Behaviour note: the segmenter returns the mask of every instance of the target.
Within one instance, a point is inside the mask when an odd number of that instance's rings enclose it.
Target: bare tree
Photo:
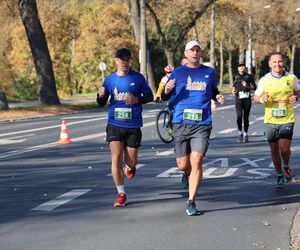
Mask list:
[[[166,31],[164,32],[159,18],[153,7],[152,7],[147,1],[146,6],[150,13],[154,21],[156,28],[157,34],[159,37],[161,46],[163,48],[167,58],[168,64],[170,64],[174,65],[174,53],[182,43],[189,31],[195,26],[198,19],[205,13],[207,9],[215,0],[206,0],[200,7],[195,9],[193,12],[193,16],[191,18],[187,18],[188,21],[183,24],[179,29],[180,29],[178,34],[175,39],[176,40],[169,40],[168,38],[167,29],[163,29]],[[165,18],[165,16],[166,12],[163,12],[163,16],[160,18]]]
[[[22,21],[25,28],[32,54],[36,72],[39,86],[40,101],[45,104],[54,105],[60,104],[60,102],[57,93],[54,74],[51,60],[47,43],[45,36],[38,14],[37,6],[35,0],[18,0],[18,5]]]

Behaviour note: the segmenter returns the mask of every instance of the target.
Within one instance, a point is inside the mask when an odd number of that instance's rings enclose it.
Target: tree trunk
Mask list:
[[[128,2],[130,7],[132,26],[133,24],[133,31],[134,31],[136,46],[137,44],[139,48],[140,46],[140,10],[139,1],[137,0],[128,0]]]
[[[8,110],[9,108],[8,102],[6,96],[5,92],[0,92],[0,110]]]
[[[165,48],[164,51],[167,58],[167,61],[168,65],[173,65],[174,67],[174,55],[173,51],[169,50],[171,49]]]
[[[223,46],[223,42],[221,39],[220,44],[220,49],[219,47],[220,51],[220,76],[219,85],[219,89],[221,89],[223,85],[224,69],[224,61]]]
[[[45,104],[54,105],[60,104],[60,102],[57,93],[55,82],[54,73],[45,35],[38,16],[38,12],[36,2],[35,0],[18,0],[18,4],[21,17],[24,26],[26,31],[33,58],[39,86],[40,101]]]
[[[294,73],[294,66],[295,62],[294,64],[295,58],[296,45],[293,43],[292,46],[291,56],[290,69],[290,73]]]
[[[243,45],[240,44],[239,47],[239,59],[238,63],[245,63],[245,55]]]
[[[210,65],[211,67],[215,67],[215,2],[214,0],[211,6],[211,15],[210,32]]]
[[[234,86],[233,85],[233,77],[232,62],[232,51],[233,50],[229,49],[228,54],[229,52],[228,65],[229,81],[230,87]],[[232,38],[230,35],[229,38],[228,43],[230,48],[232,47]]]
[[[147,65],[146,63],[147,69],[148,83],[149,85],[152,90],[153,94],[157,93],[156,92],[156,84],[154,76],[153,69],[151,61],[151,53],[149,49],[147,51]]]

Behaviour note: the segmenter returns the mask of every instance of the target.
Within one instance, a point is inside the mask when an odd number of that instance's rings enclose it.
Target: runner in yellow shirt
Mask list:
[[[165,85],[168,80],[170,76],[170,75],[174,69],[175,68],[171,65],[167,65],[164,69],[164,70],[166,74],[161,80],[160,82],[156,93],[156,97],[155,102],[162,102],[161,97],[161,93],[163,92]]]
[[[296,76],[284,70],[285,64],[284,56],[278,52],[274,52],[269,55],[269,65],[271,72],[262,77],[259,82],[257,90],[255,91],[254,100],[256,102],[265,104],[265,113],[264,117],[265,129],[265,134],[269,143],[271,151],[271,155],[274,166],[277,173],[277,181],[276,188],[282,188],[284,185],[286,180],[292,180],[292,173],[289,164],[291,153],[290,147],[292,139],[295,120],[294,111],[294,104],[300,95],[300,85]]]

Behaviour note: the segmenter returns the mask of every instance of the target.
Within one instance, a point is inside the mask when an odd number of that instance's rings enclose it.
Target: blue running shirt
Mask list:
[[[143,75],[135,71],[130,69],[127,75],[123,76],[119,76],[114,72],[106,78],[103,85],[105,88],[105,92],[104,97],[100,99],[101,101],[101,105],[105,105],[110,95],[110,106],[108,114],[108,124],[109,124],[126,128],[139,128],[143,126],[142,115],[142,104],[140,103],[129,105],[127,105],[125,99],[129,93],[133,94],[135,97],[144,98],[146,103],[147,102],[153,101],[153,96],[152,92]]]
[[[175,79],[175,86],[172,91],[172,95],[174,99],[174,110],[173,123],[177,124],[208,125],[212,125],[211,108],[211,100],[213,97],[213,90],[217,89],[215,70],[211,67],[201,65],[197,68],[189,68],[186,64],[175,69],[172,73],[169,79]]]

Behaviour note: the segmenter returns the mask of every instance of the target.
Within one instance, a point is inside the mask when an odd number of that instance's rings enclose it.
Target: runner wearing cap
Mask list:
[[[234,77],[234,84],[232,89],[232,93],[235,97],[235,106],[237,118],[238,136],[238,142],[248,142],[249,117],[251,108],[251,91],[256,89],[256,85],[254,79],[252,75],[247,73],[246,70],[245,64],[241,63],[238,66],[238,73]],[[242,127],[242,126],[244,123],[244,133]]]
[[[168,81],[162,94],[162,99],[167,100],[172,96],[174,99],[173,103],[174,105],[173,127],[175,140],[175,152],[177,165],[180,170],[185,171],[189,186],[189,195],[186,207],[186,213],[189,215],[198,215],[201,213],[197,210],[195,202],[198,190],[202,180],[202,168],[203,160],[209,144],[210,135],[212,127],[211,99],[216,100],[222,104],[224,103],[224,97],[218,93],[215,70],[211,67],[200,64],[200,60],[202,52],[199,42],[194,40],[186,43],[184,55],[187,57],[187,64],[176,68],[172,73]]]
[[[100,106],[104,106],[110,96],[110,106],[108,114],[108,121],[106,129],[107,137],[107,141],[110,147],[112,164],[111,166],[112,176],[118,192],[118,198],[114,201],[113,206],[118,207],[125,206],[127,199],[124,186],[123,159],[124,158],[126,169],[126,175],[129,180],[134,178],[136,171],[138,149],[140,146],[142,135],[140,128],[143,126],[142,115],[142,104],[153,101],[153,97],[152,92],[143,75],[129,68],[131,53],[127,48],[122,48],[116,51],[115,57],[115,61],[117,65],[117,71],[108,76],[104,81],[103,85],[99,89],[97,97],[97,101]]]

